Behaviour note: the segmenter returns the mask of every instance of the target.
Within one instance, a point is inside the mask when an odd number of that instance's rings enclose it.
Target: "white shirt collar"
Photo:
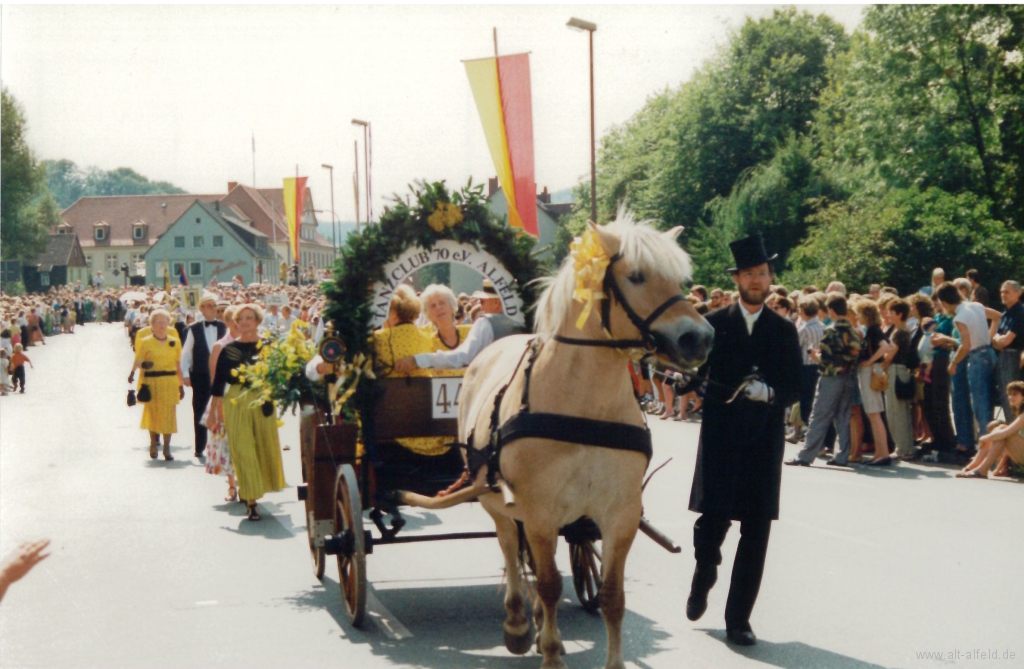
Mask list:
[[[740,309],[748,329],[748,334],[752,334],[753,327],[760,316],[764,309],[764,304],[762,303],[756,312],[750,313],[742,304],[738,305]]]

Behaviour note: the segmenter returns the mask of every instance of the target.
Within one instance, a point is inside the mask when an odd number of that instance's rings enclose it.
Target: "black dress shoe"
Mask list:
[[[735,628],[727,630],[727,639],[736,645],[745,646],[752,646],[756,644],[756,637],[752,630]]]
[[[805,462],[797,458],[793,458],[793,459],[785,462],[784,465],[796,466],[809,467],[810,463]]]
[[[826,463],[826,465],[837,467],[849,467],[849,464],[845,462],[839,462],[834,459],[829,459]]]
[[[869,466],[889,466],[893,463],[891,457],[885,457],[878,460],[872,460],[864,462],[863,464]]]
[[[686,611],[687,618],[692,621],[696,621],[700,619],[707,609],[707,594],[717,581],[717,566],[710,568],[702,568],[698,566],[695,571],[691,586],[691,590],[687,600]]]

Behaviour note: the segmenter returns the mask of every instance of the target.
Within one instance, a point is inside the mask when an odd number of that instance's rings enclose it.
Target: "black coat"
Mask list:
[[[706,315],[706,319],[715,328],[714,347],[699,375],[708,379],[696,465],[689,506],[692,511],[723,516],[734,520],[778,518],[782,463],[784,452],[785,412],[799,398],[802,362],[797,332],[794,324],[765,307],[755,323],[752,334],[748,333],[739,303]],[[775,398],[771,404],[751,401],[741,396],[731,404],[725,403],[746,376],[756,368],[764,382],[774,390]]]

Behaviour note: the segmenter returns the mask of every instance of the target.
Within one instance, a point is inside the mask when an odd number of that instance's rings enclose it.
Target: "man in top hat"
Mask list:
[[[395,371],[401,374],[406,374],[418,368],[452,369],[467,367],[481,350],[491,343],[506,336],[525,333],[525,327],[504,313],[501,297],[491,281],[485,279],[481,290],[475,292],[472,297],[478,300],[484,315],[473,324],[463,343],[454,350],[421,354],[396,361],[394,367]]]
[[[717,579],[717,569],[722,560],[720,548],[732,521],[740,521],[740,533],[725,613],[728,640],[739,645],[753,645],[757,640],[748,622],[760,587],[772,520],[778,518],[784,439],[785,413],[799,398],[802,360],[797,332],[792,322],[764,306],[773,277],[770,262],[778,256],[768,257],[760,234],[730,243],[736,266],[729,269],[740,296],[738,302],[704,316],[716,332],[709,359],[698,374],[708,379],[696,464],[688,509],[701,514],[693,527],[696,566],[686,610],[689,620],[699,620],[707,606],[707,595]],[[730,402],[736,390],[749,378],[755,378]]]
[[[214,344],[226,334],[226,325],[218,319],[218,301],[216,295],[204,291],[198,306],[203,318],[187,327],[180,363],[184,385],[192,387],[192,405],[194,416],[195,444],[195,457],[202,458],[207,444],[207,430],[201,419],[210,399],[212,382],[209,366],[210,353]]]

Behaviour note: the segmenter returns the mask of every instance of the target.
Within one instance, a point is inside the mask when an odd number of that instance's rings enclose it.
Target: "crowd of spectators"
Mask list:
[[[803,447],[789,465],[808,466],[823,453],[829,466],[890,466],[900,461],[926,460],[967,464],[958,476],[973,478],[1008,475],[1012,463],[1024,466],[1024,417],[1017,421],[1024,393],[1024,310],[1021,284],[1009,279],[1000,286],[1001,311],[995,309],[976,269],[949,283],[942,268],[935,268],[930,285],[913,294],[900,296],[895,289],[874,283],[865,294],[849,294],[841,282],[833,282],[823,291],[813,284],[794,291],[775,285],[765,306],[792,320],[797,329],[803,355],[801,397],[790,413],[787,440]],[[680,421],[700,413],[699,393],[676,397],[686,378],[667,369],[637,369],[637,383],[647,411]],[[688,298],[704,311],[726,307],[739,298],[736,292],[693,285]]]

